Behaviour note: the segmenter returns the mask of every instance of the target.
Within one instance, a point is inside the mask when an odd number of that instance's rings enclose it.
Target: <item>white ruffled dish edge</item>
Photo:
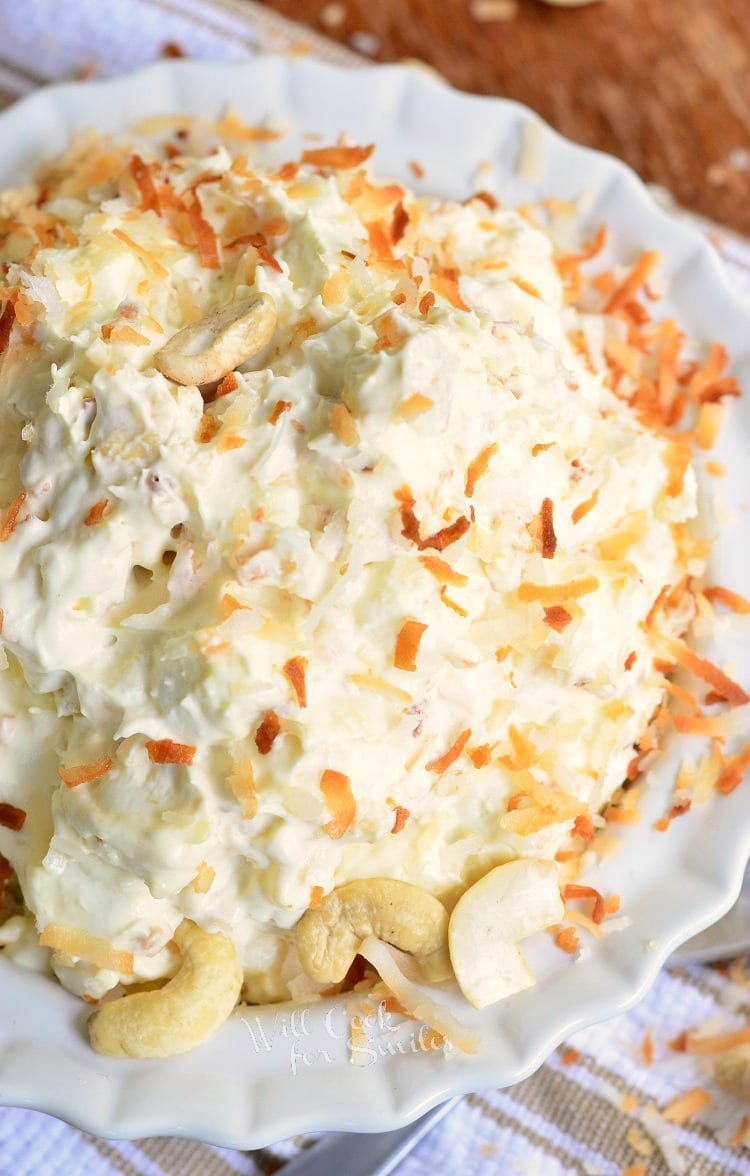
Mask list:
[[[624,849],[585,879],[606,892],[619,892],[630,924],[590,946],[587,957],[573,964],[539,937],[528,952],[539,984],[480,1015],[461,1007],[460,1016],[483,1036],[478,1056],[453,1059],[414,1050],[416,1029],[408,1023],[395,1038],[380,1033],[364,1066],[350,1064],[343,1002],[332,1000],[293,1013],[291,1006],[238,1012],[213,1040],[189,1055],[163,1061],[131,1062],[100,1058],[87,1045],[84,1026],[87,1010],[54,982],[0,959],[0,1103],[44,1110],[98,1135],[132,1138],[164,1134],[189,1136],[229,1147],[253,1147],[306,1130],[379,1130],[402,1125],[451,1095],[489,1086],[510,1085],[534,1071],[557,1044],[573,1031],[623,1011],[643,996],[673,948],[719,918],[737,898],[750,848],[750,801],[743,787],[686,815],[664,835],[653,832],[653,821],[668,809],[675,769],[687,745],[676,742],[658,764],[643,798],[641,824],[623,830]],[[16,182],[42,158],[58,152],[72,130],[88,126],[111,130],[148,115],[168,112],[215,113],[229,101],[247,122],[279,114],[301,130],[319,132],[329,142],[345,129],[358,142],[376,142],[375,168],[422,190],[462,198],[477,187],[494,189],[504,204],[547,196],[569,199],[591,192],[586,220],[591,229],[604,219],[615,229],[615,256],[627,261],[645,247],[659,248],[671,292],[664,305],[696,340],[720,339],[728,347],[734,374],[750,389],[750,315],[730,287],[718,260],[702,238],[658,209],[634,173],[603,154],[568,143],[518,103],[461,94],[411,69],[388,66],[346,70],[317,63],[268,57],[235,66],[168,62],[116,81],[63,85],[36,92],[0,116],[0,187]],[[731,405],[732,423],[715,454],[730,470],[721,488],[739,520],[721,530],[712,561],[712,580],[740,589],[750,569],[745,512],[750,504],[750,477],[742,457],[750,442],[750,409],[743,402]],[[514,173],[524,128],[532,122],[541,130],[544,172],[538,182],[524,183]],[[735,637],[718,655],[731,659],[741,681],[750,671],[750,640]],[[284,139],[283,157],[292,158],[301,140],[296,133]],[[425,168],[425,180],[416,184],[407,163],[415,158]],[[486,161],[492,166],[477,181],[476,168]]]

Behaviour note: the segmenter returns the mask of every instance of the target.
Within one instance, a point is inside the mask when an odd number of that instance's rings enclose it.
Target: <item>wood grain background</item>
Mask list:
[[[750,0],[607,0],[577,9],[556,9],[537,0],[503,0],[509,19],[478,20],[481,4],[498,4],[498,0],[308,0],[265,0],[267,6],[355,48],[362,46],[357,34],[370,33],[369,55],[384,62],[412,56],[432,64],[457,88],[511,97],[528,104],[571,139],[612,152],[628,162],[646,179],[665,185],[681,203],[750,235]]]

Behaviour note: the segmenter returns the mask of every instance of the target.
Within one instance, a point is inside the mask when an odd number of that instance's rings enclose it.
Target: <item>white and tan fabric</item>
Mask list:
[[[436,1172],[483,1176],[660,1176],[667,1173],[712,1176],[750,1173],[750,1108],[720,1091],[712,1081],[711,1062],[670,1047],[686,1028],[734,1029],[750,1021],[750,975],[737,960],[728,968],[675,968],[664,971],[648,997],[632,1013],[578,1034],[561,1048],[536,1075],[508,1091],[486,1090],[466,1098],[399,1167],[400,1176],[431,1176]],[[246,0],[105,0],[0,0],[0,108],[45,81],[122,73],[150,62],[169,49],[198,59],[237,60],[261,51],[312,53],[324,60],[355,65],[363,58]],[[115,1176],[223,1176],[272,1174],[312,1139],[287,1140],[260,1151],[245,1153],[169,1138],[123,1143],[96,1139],[47,1116],[30,1111],[0,1109],[0,1176]],[[719,251],[739,288],[750,297],[750,244],[717,226],[699,222]],[[669,1105],[695,1087],[707,1093],[695,1101],[707,1104],[683,1124],[673,1122],[681,1114]],[[366,50],[368,42],[360,38],[355,47]]]

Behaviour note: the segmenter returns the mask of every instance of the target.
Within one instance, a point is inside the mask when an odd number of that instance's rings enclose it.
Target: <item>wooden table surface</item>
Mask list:
[[[630,163],[644,179],[665,185],[682,204],[750,236],[750,0],[605,0],[575,9],[553,7],[535,0],[266,0],[267,6],[352,47],[364,47],[368,55],[381,62],[417,57],[433,65],[455,86],[470,91],[507,96],[525,102],[569,138],[609,151]],[[503,13],[504,19],[479,19],[483,9]]]

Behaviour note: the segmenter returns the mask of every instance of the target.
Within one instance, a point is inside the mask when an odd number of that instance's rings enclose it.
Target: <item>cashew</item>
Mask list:
[[[496,867],[474,884],[461,896],[452,913],[449,928],[450,957],[458,984],[466,998],[479,1009],[531,986],[535,981],[517,945],[518,941],[560,920],[563,915],[563,905],[560,897],[558,871],[553,862],[523,858]]]
[[[727,1092],[740,1099],[750,1100],[750,1045],[740,1045],[725,1052],[718,1056],[714,1064],[714,1077],[718,1085]]]
[[[247,296],[214,310],[195,323],[176,333],[155,355],[154,362],[158,370],[168,378],[181,385],[199,385],[218,380],[261,351],[272,339],[277,319],[274,301],[268,294]]]
[[[166,1057],[189,1051],[209,1037],[226,1021],[237,1002],[242,982],[242,971],[233,945],[222,933],[208,934],[187,918],[176,930],[174,940],[182,955],[182,965],[176,975],[158,990],[127,995],[105,1004],[93,1014],[88,1023],[91,1044],[98,1053],[116,1057]]]
[[[360,944],[369,936],[375,936],[413,955],[433,980],[451,973],[446,951],[448,915],[441,902],[423,890],[406,882],[382,878],[372,878],[345,883],[329,893],[317,908],[305,912],[296,928],[296,945],[301,965],[308,976],[318,983],[334,983],[343,980],[357,953]]]

